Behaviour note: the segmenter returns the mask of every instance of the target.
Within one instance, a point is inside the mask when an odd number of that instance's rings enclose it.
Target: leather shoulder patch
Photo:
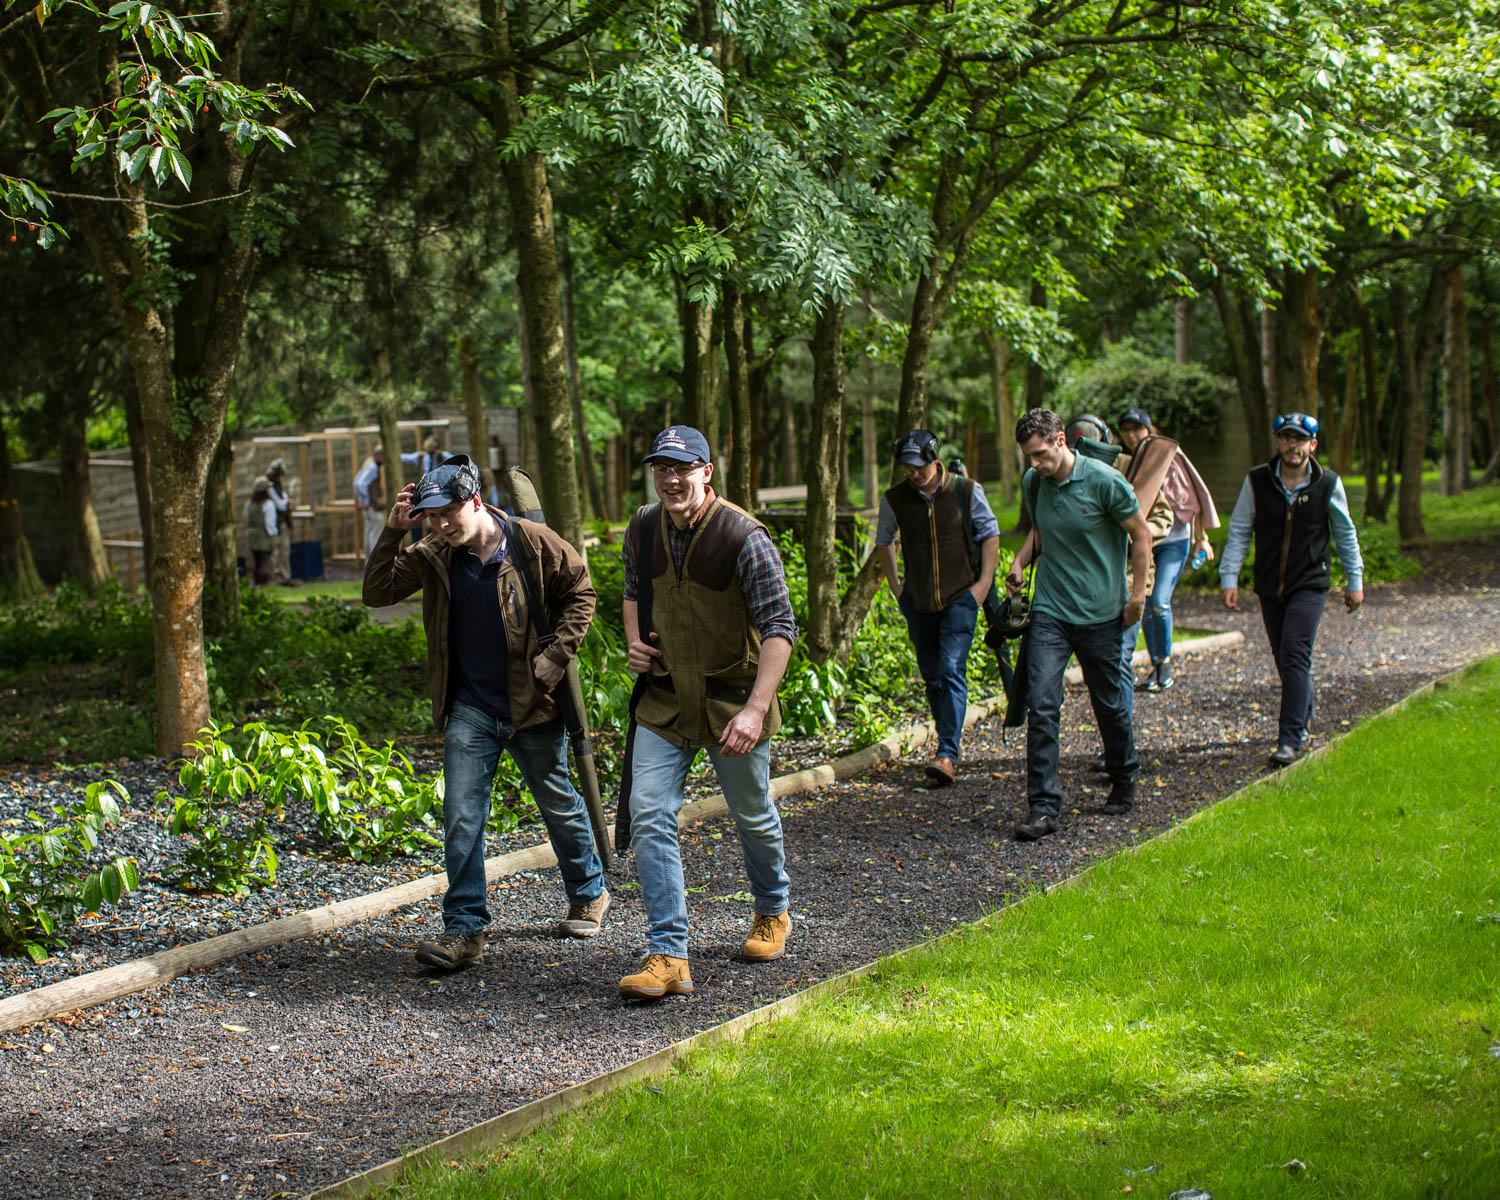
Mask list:
[[[693,549],[690,561],[690,574],[695,581],[713,590],[722,591],[734,581],[734,572],[740,551],[747,537],[756,529],[763,527],[752,516],[728,504],[720,503],[710,515]]]

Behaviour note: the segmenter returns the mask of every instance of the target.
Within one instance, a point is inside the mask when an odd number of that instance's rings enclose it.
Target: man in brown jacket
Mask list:
[[[421,589],[434,723],[444,731],[445,863],[450,884],[443,903],[444,933],[420,945],[415,956],[422,965],[448,971],[482,956],[487,923],[484,839],[493,777],[501,750],[509,751],[537,803],[556,855],[570,907],[557,926],[558,935],[585,938],[598,934],[610,902],[584,801],[568,777],[566,733],[553,692],[587,631],[596,602],[585,562],[573,547],[545,525],[518,519],[512,528],[527,542],[525,559],[535,564],[557,641],[542,651],[510,549],[504,515],[481,502],[478,472],[467,457],[460,454],[403,488],[366,563],[362,595],[365,605],[386,607]],[[418,543],[402,548],[403,536],[426,519],[432,531]]]

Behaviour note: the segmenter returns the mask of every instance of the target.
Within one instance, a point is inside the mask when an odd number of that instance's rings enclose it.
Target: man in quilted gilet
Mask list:
[[[782,722],[776,690],[789,661],[796,630],[779,555],[760,521],[714,493],[709,446],[699,430],[675,425],[658,435],[646,459],[660,503],[641,508],[633,517],[624,542],[624,621],[630,669],[648,678],[636,708],[630,767],[630,834],[648,922],[647,957],[640,971],[619,981],[623,998],[646,1000],[693,991],[688,961],[688,918],[678,827],[686,776],[700,749],[707,750],[740,837],[755,913],[740,956],[758,963],[782,957],[790,926],[789,889],[780,816],[770,794],[769,741]],[[650,622],[642,621],[642,597],[650,580]]]

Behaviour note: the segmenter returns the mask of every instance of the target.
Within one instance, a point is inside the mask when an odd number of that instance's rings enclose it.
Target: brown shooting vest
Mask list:
[[[896,518],[901,537],[904,571],[903,594],[918,612],[931,613],[942,611],[977,580],[965,531],[964,514],[956,477],[944,467],[942,481],[930,502],[908,480],[897,484],[884,494]]]
[[[660,656],[652,661],[650,682],[635,711],[636,722],[679,746],[716,745],[727,724],[747,704],[757,673],[761,644],[734,572],[739,554],[750,532],[765,527],[747,512],[721,498],[716,498],[691,535],[680,575],[674,566],[668,539],[669,520],[662,513],[658,534],[647,556],[637,556],[637,571],[649,571],[652,578],[652,630],[657,633]],[[760,734],[763,742],[781,726],[780,700],[773,700]]]

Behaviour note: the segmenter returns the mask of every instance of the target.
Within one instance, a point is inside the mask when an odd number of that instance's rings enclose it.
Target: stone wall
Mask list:
[[[378,440],[373,423],[367,425],[323,426],[282,426],[251,430],[235,442],[234,484],[236,513],[242,513],[253,482],[278,456],[285,461],[289,493],[299,514],[294,521],[294,539],[322,542],[325,562],[332,560],[336,549],[352,565],[361,542],[359,513],[353,504],[353,476]],[[91,457],[91,491],[99,527],[122,583],[144,581],[141,550],[107,543],[140,541],[140,521],[128,448],[103,451]],[[54,460],[14,465],[11,477],[27,537],[43,579],[54,583],[64,571],[65,551],[56,518],[60,465]],[[424,423],[401,422],[402,451],[419,450],[424,437],[433,433],[448,453],[470,453],[463,411],[455,406],[429,406]],[[520,411],[513,407],[491,407],[485,413],[487,430],[499,438],[508,462],[518,461]],[[245,525],[237,521],[241,554],[245,554]],[[488,462],[483,451],[473,456],[484,467]],[[415,472],[407,467],[405,478],[415,478]]]

